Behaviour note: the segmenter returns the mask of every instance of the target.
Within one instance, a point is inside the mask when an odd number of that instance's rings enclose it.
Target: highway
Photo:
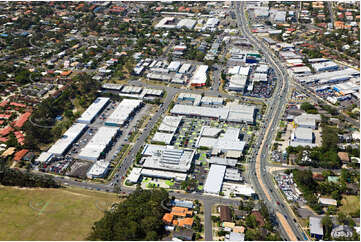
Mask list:
[[[245,14],[245,9],[244,2],[236,2],[234,4],[238,25],[242,34],[263,54],[267,61],[272,67],[281,83],[278,83],[269,104],[265,115],[264,120],[268,120],[265,124],[257,141],[256,146],[259,150],[255,163],[251,161],[249,170],[251,179],[256,191],[262,200],[264,200],[270,211],[276,214],[281,228],[281,235],[289,240],[304,240],[304,233],[298,224],[291,219],[293,216],[288,206],[279,194],[272,191],[276,189],[271,177],[266,171],[267,159],[267,155],[271,147],[272,139],[275,134],[286,104],[286,99],[289,89],[289,77],[286,70],[285,70],[280,62],[264,44],[251,34]],[[280,205],[276,205],[278,201]]]

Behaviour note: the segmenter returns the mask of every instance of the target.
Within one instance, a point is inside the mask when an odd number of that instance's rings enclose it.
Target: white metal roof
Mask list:
[[[98,159],[100,155],[108,145],[112,139],[117,133],[120,129],[116,127],[113,127],[101,126],[96,133],[88,143],[85,147],[82,148],[79,154],[79,158],[87,160],[94,161]]]
[[[140,168],[134,167],[130,173],[127,178],[128,181],[132,183],[137,183],[139,179],[139,178],[141,175],[142,168]]]
[[[124,123],[129,117],[133,112],[134,110],[140,106],[142,102],[141,100],[129,99],[123,99],[121,102],[107,119],[106,118],[105,124],[108,125],[115,125],[120,126],[124,124]]]
[[[182,119],[182,116],[165,116],[163,120],[158,129],[159,131],[170,132],[175,132],[179,125]]]
[[[82,132],[87,126],[87,124],[80,123],[76,123],[68,129],[61,138],[57,140],[57,141],[47,152],[51,154],[58,155],[64,155],[64,153],[73,143],[80,135]]]
[[[156,132],[153,137],[152,140],[154,142],[163,142],[165,144],[170,144],[173,137],[174,136],[173,133],[168,133]]]
[[[87,176],[88,178],[101,177],[105,172],[108,168],[111,162],[103,160],[99,160],[97,161],[96,161],[87,173]]]
[[[321,222],[321,218],[317,217],[310,217],[309,220],[310,233],[313,234],[319,235],[323,235],[323,227]]]
[[[310,128],[305,128],[297,127],[294,132],[295,135],[297,139],[310,140],[312,140],[312,129]]]
[[[98,97],[83,113],[79,119],[78,118],[77,122],[84,123],[91,123],[96,115],[102,110],[105,105],[109,102],[110,98],[104,97]]]
[[[219,193],[221,190],[222,184],[226,169],[226,166],[220,165],[212,164],[208,173],[208,174],[204,187],[204,191],[207,193],[219,194]]]

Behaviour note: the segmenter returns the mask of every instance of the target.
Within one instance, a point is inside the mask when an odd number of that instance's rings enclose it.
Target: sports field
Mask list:
[[[91,230],[93,223],[101,218],[105,209],[109,209],[113,202],[119,201],[119,198],[114,194],[105,193],[96,191],[90,191],[78,188],[51,189],[33,188],[21,188],[0,186],[0,240],[84,240]]]

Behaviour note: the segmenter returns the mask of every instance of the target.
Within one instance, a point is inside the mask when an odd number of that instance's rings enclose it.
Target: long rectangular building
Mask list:
[[[217,194],[218,195],[221,190],[224,177],[226,169],[226,166],[213,164],[210,168],[204,187],[204,191],[207,193]]]
[[[242,105],[238,104],[230,104],[226,106],[213,108],[215,107],[190,106],[188,105],[176,104],[171,110],[171,114],[199,117],[215,118],[221,121],[226,121],[239,123],[243,122],[253,124],[255,120],[255,106]]]
[[[107,148],[111,146],[112,142],[112,141],[119,131],[119,128],[115,127],[108,127],[104,126],[100,128],[99,128],[97,132],[85,147],[81,149],[80,153],[79,154],[79,159],[82,159],[90,161],[94,161],[98,160],[101,155],[102,152],[106,151]]]
[[[79,138],[86,128],[88,124],[76,123],[68,129],[64,134],[47,152],[47,153],[60,156],[60,155],[64,155],[66,152],[75,141]]]
[[[109,117],[105,120],[105,125],[110,126],[121,126],[126,122],[136,109],[140,107],[142,103],[142,101],[141,100],[127,99],[123,99],[121,102]]]
[[[108,103],[110,99],[111,98],[103,97],[98,97],[83,113],[79,119],[77,121],[78,123],[82,123],[89,124],[93,122],[95,118],[105,107]]]

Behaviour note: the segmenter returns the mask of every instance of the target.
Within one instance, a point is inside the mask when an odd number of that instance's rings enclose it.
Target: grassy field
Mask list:
[[[358,196],[351,195],[347,196],[344,196],[342,200],[341,199],[342,205],[340,208],[340,212],[341,211],[346,214],[349,214],[360,210],[360,197]]]
[[[21,188],[0,186],[0,240],[84,240],[91,230],[93,223],[101,218],[104,210],[110,208],[111,204],[120,199],[114,194],[105,193],[94,191],[90,191],[78,188],[50,189],[34,188]]]

